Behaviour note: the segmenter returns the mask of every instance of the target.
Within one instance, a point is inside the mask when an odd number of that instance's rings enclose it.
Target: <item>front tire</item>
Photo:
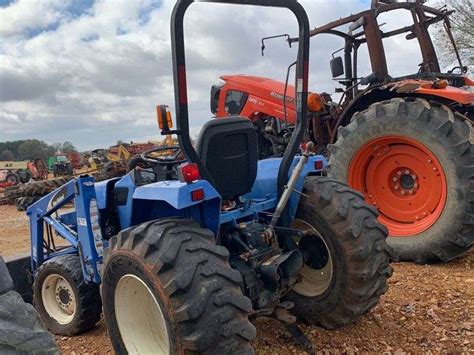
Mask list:
[[[49,260],[42,265],[38,270],[33,286],[33,302],[41,319],[47,328],[54,334],[71,336],[83,333],[93,328],[100,318],[101,310],[101,303],[98,285],[92,282],[86,283],[83,277],[80,257],[76,255],[64,255]]]
[[[301,280],[286,298],[295,303],[294,310],[297,316],[310,324],[318,325],[328,329],[335,329],[354,322],[378,303],[381,296],[388,288],[387,279],[391,276],[392,270],[390,266],[385,239],[387,235],[386,228],[377,222],[377,211],[365,203],[363,196],[338,181],[322,177],[312,177],[307,179],[297,213],[294,228],[312,231],[312,235],[308,235],[299,240],[298,244],[305,258],[305,265],[301,273]]]
[[[227,248],[215,245],[215,234],[202,228],[195,221],[180,219],[165,219],[145,223],[123,231],[111,239],[109,251],[104,266],[102,289],[105,320],[114,349],[118,353],[162,353],[251,354],[253,350],[249,342],[255,337],[256,331],[247,316],[252,309],[251,301],[243,295],[240,286],[242,279],[240,273],[229,266]]]
[[[352,187],[364,193],[368,202],[380,210],[380,221],[389,228],[388,243],[391,247],[393,260],[423,263],[438,261],[446,262],[465,253],[474,242],[474,224],[473,220],[474,190],[472,182],[474,178],[474,132],[471,122],[465,117],[446,106],[420,99],[405,99],[397,98],[371,105],[367,110],[355,114],[350,124],[340,128],[336,144],[331,147],[330,176],[347,183]]]

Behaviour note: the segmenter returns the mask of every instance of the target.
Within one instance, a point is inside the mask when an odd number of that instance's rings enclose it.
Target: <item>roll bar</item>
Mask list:
[[[198,165],[202,177],[212,183],[212,178],[196,152],[192,144],[189,131],[189,120],[184,39],[184,16],[189,6],[194,2],[203,2],[214,3],[286,8],[293,12],[298,22],[299,28],[297,61],[296,68],[296,127],[285,152],[278,172],[278,186],[280,195],[288,179],[289,171],[295,155],[307,128],[307,104],[309,60],[309,21],[305,9],[295,0],[178,0],[173,9],[171,20],[171,35],[173,70],[177,128],[177,132],[180,144],[186,157],[189,161]]]

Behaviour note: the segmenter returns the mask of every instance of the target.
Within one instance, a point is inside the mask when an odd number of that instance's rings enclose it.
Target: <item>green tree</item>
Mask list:
[[[19,146],[18,149],[18,158],[21,160],[33,160],[39,158],[46,159],[49,155],[51,150],[49,145],[43,141],[35,139],[24,140]]]
[[[0,161],[11,161],[15,160],[15,156],[13,152],[12,151],[8,149],[4,149],[0,154]]]
[[[54,149],[55,154],[57,152],[65,153],[67,154],[73,152],[77,152],[77,150],[73,143],[66,141],[67,142],[59,143],[55,143],[50,146]]]
[[[18,141],[14,141],[0,142],[0,152],[4,150],[9,150],[13,153],[14,157],[13,161],[14,160],[18,160],[19,159],[18,154],[18,147],[25,141],[21,140],[16,140]]]
[[[66,153],[77,152],[77,150],[75,146],[70,142],[67,141],[62,144],[62,152]]]
[[[54,153],[59,152],[63,151],[62,150],[62,144],[60,143],[54,143],[50,146],[53,148],[54,152]]]

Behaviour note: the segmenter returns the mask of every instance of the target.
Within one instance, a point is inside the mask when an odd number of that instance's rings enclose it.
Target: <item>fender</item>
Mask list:
[[[248,198],[251,196],[254,199],[263,199],[274,198],[277,202],[278,193],[276,185],[277,178],[276,173],[279,169],[282,158],[270,158],[258,162],[258,174],[252,190],[249,194],[244,196]],[[292,220],[296,214],[297,209],[306,177],[320,173],[328,167],[328,161],[323,155],[316,155],[314,156],[310,156],[301,174],[295,187],[295,191],[291,196],[288,205],[290,220]],[[289,177],[300,158],[300,156],[296,156],[293,160],[289,173]]]
[[[112,187],[111,185],[115,183],[121,179],[119,176],[118,178],[114,178],[94,183],[97,201],[97,207],[101,210],[106,209],[107,207],[107,191]]]
[[[203,227],[211,230],[217,235],[219,228],[221,197],[211,184],[207,181],[201,180],[189,184],[178,181],[168,181],[158,182],[138,187],[134,185],[132,179],[128,175],[115,184],[115,190],[119,189],[123,189],[124,193],[124,200],[116,202],[122,230],[146,221],[169,217],[177,217],[192,218],[199,222]],[[204,198],[197,201],[192,201],[192,191],[203,189]]]

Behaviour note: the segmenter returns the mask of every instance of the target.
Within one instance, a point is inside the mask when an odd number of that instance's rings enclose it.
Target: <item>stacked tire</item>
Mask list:
[[[53,191],[59,187],[63,185],[71,179],[63,177],[49,180],[31,182],[23,185],[14,186],[6,188],[4,194],[5,198],[13,201],[16,206],[18,211],[25,211],[32,204],[37,201],[42,197]]]
[[[37,195],[33,196],[28,196],[20,197],[15,200],[15,204],[17,211],[21,212],[26,211],[28,207],[39,200],[44,196],[41,195]]]

